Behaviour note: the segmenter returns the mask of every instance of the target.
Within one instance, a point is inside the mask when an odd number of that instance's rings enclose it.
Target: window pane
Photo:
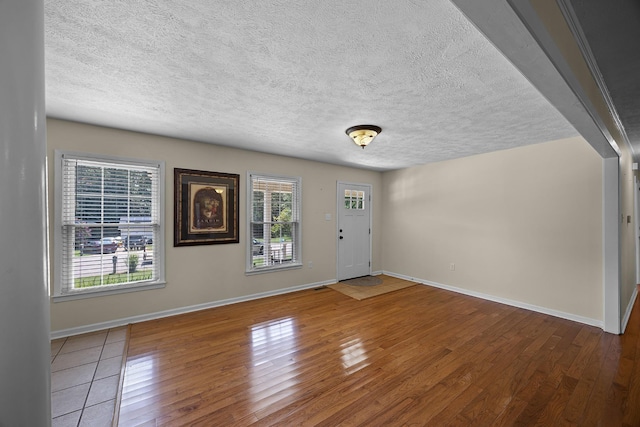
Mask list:
[[[76,195],[76,207],[75,214],[76,222],[85,223],[97,223],[101,222],[102,216],[102,200],[100,196],[90,196],[86,195]]]
[[[77,192],[85,194],[96,193],[101,193],[102,189],[102,168],[89,166],[77,165],[76,176],[77,180],[76,184]]]
[[[159,165],[140,166],[74,158],[70,155],[63,157],[61,180],[63,199],[60,204],[62,222],[62,243],[60,284],[55,292],[63,294],[90,288],[149,282],[159,280],[160,265],[154,263],[154,245],[160,236],[159,209]]]
[[[258,270],[265,267],[271,268],[300,263],[298,247],[299,243],[296,230],[299,225],[299,179],[251,175],[249,190],[251,196],[250,211],[248,215],[252,220],[249,225],[250,233],[250,270]]]

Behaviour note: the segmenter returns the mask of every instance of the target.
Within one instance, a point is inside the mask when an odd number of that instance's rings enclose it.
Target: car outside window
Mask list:
[[[301,178],[263,174],[249,173],[248,180],[248,228],[247,273],[257,273],[292,268],[298,268],[302,265],[300,236],[301,232]]]
[[[54,300],[62,300],[137,289],[159,287],[164,285],[163,226],[162,202],[163,198],[164,165],[160,162],[106,157],[101,156],[57,151],[55,169],[56,183],[54,240],[56,273],[54,277]]]

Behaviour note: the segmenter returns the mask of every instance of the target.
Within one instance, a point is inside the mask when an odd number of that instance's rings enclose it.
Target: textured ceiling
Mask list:
[[[299,2],[291,0],[239,1],[183,0],[159,1],[46,0],[45,7],[47,114],[52,117],[377,170],[386,170],[461,157],[577,135],[576,131],[448,0],[328,0],[320,2]],[[343,133],[346,128],[368,122],[384,129],[371,145],[362,151]]]

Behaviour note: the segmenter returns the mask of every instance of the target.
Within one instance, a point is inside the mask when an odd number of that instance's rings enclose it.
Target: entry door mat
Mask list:
[[[361,300],[377,296],[416,285],[417,283],[384,275],[373,276],[373,278],[380,280],[380,283],[375,285],[355,285],[347,284],[351,281],[349,280],[327,286],[332,289],[357,300]],[[354,281],[358,279],[350,279]]]
[[[373,286],[382,284],[384,280],[378,276],[372,276],[368,275],[370,276],[365,276],[346,280],[339,282],[346,285],[357,286]]]

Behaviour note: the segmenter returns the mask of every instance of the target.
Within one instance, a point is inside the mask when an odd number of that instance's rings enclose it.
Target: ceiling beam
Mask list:
[[[615,140],[583,88],[579,83],[566,59],[534,9],[529,0],[451,0],[469,19],[573,126],[598,153],[602,158],[619,157],[620,151]]]

